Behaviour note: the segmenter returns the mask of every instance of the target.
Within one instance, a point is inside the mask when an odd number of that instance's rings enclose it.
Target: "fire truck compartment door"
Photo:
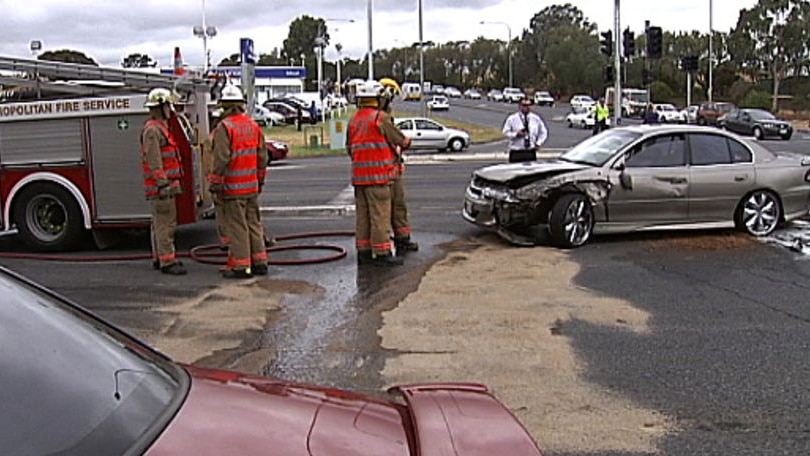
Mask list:
[[[143,176],[140,159],[140,132],[148,116],[144,114],[122,114],[118,115],[90,117],[90,138],[93,169],[94,196],[96,205],[96,219],[102,222],[148,222],[150,218],[150,208],[144,197]]]
[[[84,150],[82,136],[81,120],[77,118],[63,119],[7,122],[0,123],[0,165],[9,166],[72,164],[77,164],[84,161]]]

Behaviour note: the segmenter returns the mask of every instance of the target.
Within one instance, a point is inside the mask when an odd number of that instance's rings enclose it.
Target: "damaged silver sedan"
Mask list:
[[[810,207],[810,158],[799,154],[771,152],[755,142],[750,142],[725,131],[699,126],[643,126],[614,128],[584,141],[554,160],[489,166],[475,171],[466,192],[462,214],[465,220],[496,232],[501,236],[516,245],[536,245],[548,234],[553,244],[565,248],[578,247],[588,242],[594,233],[610,233],[660,229],[711,228],[738,228],[754,236],[767,236],[782,224],[807,214]]]

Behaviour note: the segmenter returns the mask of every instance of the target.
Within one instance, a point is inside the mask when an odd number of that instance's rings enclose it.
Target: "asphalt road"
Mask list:
[[[593,243],[569,253],[583,268],[575,280],[578,286],[604,296],[623,299],[652,315],[651,333],[643,335],[613,330],[575,319],[559,329],[576,347],[586,379],[612,392],[677,419],[680,428],[660,442],[658,454],[674,455],[711,454],[801,455],[810,453],[810,391],[807,380],[810,375],[810,309],[807,305],[810,264],[802,248],[786,248],[793,240],[805,238],[805,227],[801,223],[763,243],[729,231],[691,232],[596,237]],[[293,280],[321,286],[321,293],[309,298],[293,298],[287,311],[268,320],[263,330],[238,333],[243,349],[270,348],[275,354],[259,364],[260,372],[373,393],[379,390],[378,370],[387,353],[376,346],[379,315],[418,286],[422,271],[444,255],[448,244],[480,235],[480,230],[462,220],[458,212],[467,181],[473,169],[502,160],[502,143],[477,145],[461,155],[419,154],[408,167],[406,179],[412,223],[422,248],[401,270],[366,276],[357,273],[350,237],[336,236],[323,241],[347,248],[349,257],[330,263],[271,267],[272,285],[285,290]],[[147,260],[100,262],[49,262],[25,259],[2,259],[2,264],[54,289],[138,334],[147,334],[164,324],[176,301],[191,299],[222,284],[214,266],[186,260],[191,274],[178,279],[153,272]],[[273,165],[262,200],[267,228],[272,235],[353,230],[348,160],[344,157],[293,160]],[[456,101],[446,116],[497,127],[515,105]],[[559,120],[567,108],[536,108],[548,122],[551,134],[547,149],[562,150],[590,133],[566,128]],[[178,231],[179,250],[215,243],[212,220]],[[148,239],[136,233],[111,250],[78,252],[78,256],[147,253]],[[803,133],[788,141],[766,141],[767,148],[806,151],[809,142]],[[203,364],[232,367],[233,351],[224,351],[204,360]],[[319,253],[297,251],[274,254],[275,259],[303,259]],[[3,251],[19,250],[14,238],[0,240]],[[360,356],[368,361],[358,368]],[[393,290],[384,284],[398,282]]]

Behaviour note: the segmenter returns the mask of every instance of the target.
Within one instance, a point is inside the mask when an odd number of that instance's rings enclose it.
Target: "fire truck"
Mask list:
[[[5,88],[0,106],[0,220],[4,234],[16,232],[29,247],[39,251],[60,251],[76,249],[90,233],[101,248],[113,229],[149,227],[150,209],[143,192],[143,178],[140,157],[140,131],[149,115],[144,105],[148,91],[159,86],[173,90],[183,97],[186,122],[176,115],[170,121],[170,129],[180,144],[182,165],[184,169],[183,192],[177,199],[178,225],[194,223],[212,209],[206,190],[198,138],[204,138],[208,131],[208,108],[211,84],[207,80],[189,75],[177,76],[76,64],[0,57],[0,83]]]

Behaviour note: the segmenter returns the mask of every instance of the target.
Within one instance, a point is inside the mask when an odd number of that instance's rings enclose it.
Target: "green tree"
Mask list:
[[[78,51],[63,49],[64,50],[50,51],[46,51],[39,55],[37,59],[41,60],[61,62],[83,64],[98,66],[98,63],[83,53]]]
[[[145,54],[134,53],[127,56],[122,60],[121,65],[124,68],[145,68],[156,67],[158,63],[154,60],[150,56]]]
[[[314,18],[308,15],[303,15],[292,21],[290,25],[287,38],[283,42],[282,58],[285,60],[292,59],[298,60],[301,55],[305,56],[306,66],[308,74],[317,74],[317,57],[313,50],[316,46],[321,45],[325,47],[329,45],[329,35],[325,20],[322,18]],[[317,84],[309,83],[310,88]]]
[[[778,98],[780,83],[790,72],[798,69],[806,63],[810,22],[810,3],[806,0],[760,0],[753,8],[741,10],[735,30],[731,33],[730,46],[734,58],[741,64],[741,68],[749,74],[755,81],[766,75],[772,80],[772,111],[776,112],[778,108]]]

